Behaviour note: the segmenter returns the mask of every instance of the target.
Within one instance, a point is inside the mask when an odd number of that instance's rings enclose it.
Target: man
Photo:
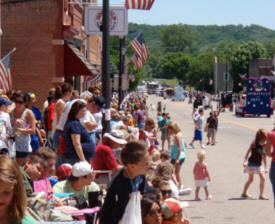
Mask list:
[[[20,172],[22,175],[24,184],[26,191],[28,197],[33,195],[34,190],[33,185],[33,181],[35,181],[41,179],[42,177],[43,172],[46,166],[46,164],[43,158],[39,153],[35,152],[30,154],[29,155],[26,160],[23,166],[24,167],[20,167]]]
[[[200,141],[201,148],[204,149],[205,149],[205,147],[202,143],[202,139],[203,133],[202,128],[203,130],[203,121],[204,117],[203,116],[204,112],[203,109],[199,109],[199,113],[196,117],[195,115],[194,121],[195,127],[194,137],[192,141],[189,145],[193,148],[195,148],[193,144],[196,141]]]
[[[94,178],[93,170],[91,166],[88,162],[84,161],[80,161],[82,162],[75,163],[72,168],[72,173],[70,177],[66,180],[61,181],[54,186],[53,191],[55,193],[74,193],[74,196],[77,197],[84,196],[85,199],[88,200],[88,196],[89,192],[96,192],[100,191],[100,190],[99,186],[95,183],[93,182]]]

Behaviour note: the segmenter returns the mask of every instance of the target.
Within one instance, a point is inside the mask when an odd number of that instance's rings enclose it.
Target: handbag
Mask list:
[[[208,123],[206,123],[204,127],[204,132],[208,132]]]

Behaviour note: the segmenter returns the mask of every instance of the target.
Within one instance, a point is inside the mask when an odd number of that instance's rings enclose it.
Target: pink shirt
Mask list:
[[[207,165],[204,161],[203,163],[197,162],[194,169],[194,176],[195,180],[208,180],[207,173],[206,174],[207,166]]]
[[[271,130],[273,131],[269,131],[267,135],[267,140],[271,142],[273,147],[273,152],[272,161],[275,162],[275,152],[274,154],[275,148],[275,131]]]

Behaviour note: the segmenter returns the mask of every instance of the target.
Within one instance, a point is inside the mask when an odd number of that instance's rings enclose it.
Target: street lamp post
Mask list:
[[[124,73],[125,57],[126,50],[125,47],[125,36],[124,36],[120,38],[120,63],[119,80],[119,87],[118,91],[119,101],[119,109],[123,109],[121,107],[122,100],[123,100],[122,83],[122,76]]]
[[[102,34],[103,39],[102,44],[103,42],[102,59],[102,94],[106,101],[105,108],[105,112],[103,116],[102,122],[103,128],[102,134],[103,134],[110,131],[110,122],[109,124],[110,118],[110,97],[111,93],[110,88],[110,79],[109,64],[110,60],[109,51],[109,6],[109,0],[103,0],[103,27],[102,32],[103,30],[103,36]]]

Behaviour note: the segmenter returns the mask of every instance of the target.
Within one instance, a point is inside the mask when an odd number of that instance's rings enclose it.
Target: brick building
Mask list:
[[[48,94],[48,90],[65,80],[73,82],[76,89],[83,90],[83,85],[84,76],[88,76],[92,79],[100,74],[101,60],[101,36],[86,36],[84,32],[83,23],[84,7],[79,0],[69,1],[74,3],[69,5],[68,0],[1,0],[1,24],[3,32],[1,43],[1,52],[2,56],[16,46],[17,51],[12,55],[12,75],[13,89],[34,92],[37,96],[37,105],[41,107],[42,103],[46,98]],[[98,0],[89,0],[85,1],[96,3]]]
[[[271,58],[260,58],[258,59],[254,59],[249,61],[249,77],[255,77],[266,76],[270,76],[273,69],[273,59]]]

